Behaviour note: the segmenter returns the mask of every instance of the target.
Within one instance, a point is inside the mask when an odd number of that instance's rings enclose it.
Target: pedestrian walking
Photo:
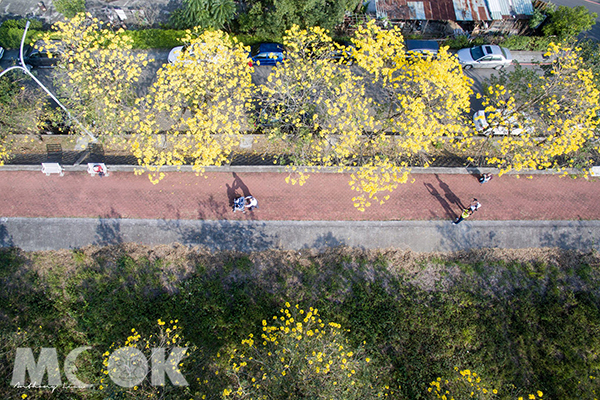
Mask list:
[[[462,212],[453,223],[455,225],[459,223],[470,216],[481,207],[481,205],[476,198],[473,198],[469,207],[463,210]]]
[[[482,184],[489,182],[492,178],[492,174],[488,173],[485,173],[480,176],[479,181]]]

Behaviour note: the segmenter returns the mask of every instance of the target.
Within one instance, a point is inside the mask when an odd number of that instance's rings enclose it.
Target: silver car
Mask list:
[[[501,69],[511,64],[512,62],[512,55],[508,49],[495,45],[483,45],[470,48],[471,49],[462,49],[457,52],[457,55],[460,63],[463,67],[463,69],[478,68],[488,68]]]

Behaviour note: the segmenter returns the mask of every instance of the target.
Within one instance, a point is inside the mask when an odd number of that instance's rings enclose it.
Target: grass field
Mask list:
[[[474,391],[475,398],[516,399],[540,391],[547,399],[592,398],[600,387],[596,379],[599,365],[600,332],[600,256],[594,252],[577,252],[548,249],[509,250],[489,249],[449,254],[425,254],[396,250],[367,251],[343,248],[324,251],[275,251],[247,254],[225,252],[214,253],[178,245],[153,247],[128,244],[112,247],[87,247],[81,250],[26,253],[14,248],[0,251],[0,397],[5,398],[79,398],[83,399],[152,397],[157,398],[221,398],[233,384],[224,356],[241,349],[241,341],[251,334],[260,335],[264,324],[282,311],[286,302],[304,309],[318,308],[322,320],[340,324],[349,347],[372,360],[361,379],[389,398],[410,399],[435,398],[435,390],[428,391],[434,381],[445,383],[454,398],[470,398],[470,388],[451,383],[467,377],[462,371],[478,374],[489,393]],[[164,327],[157,324],[157,320],[175,321],[193,356],[186,358],[182,370],[191,386],[122,390],[101,385],[103,353],[124,344],[133,329],[143,338],[164,336]],[[92,346],[78,359],[79,379],[97,385],[91,389],[22,389],[10,387],[16,347],[31,347],[36,358],[41,347],[56,347],[61,365],[67,352],[79,346]],[[287,398],[309,398],[298,393]],[[351,394],[340,394],[338,398],[351,398]]]

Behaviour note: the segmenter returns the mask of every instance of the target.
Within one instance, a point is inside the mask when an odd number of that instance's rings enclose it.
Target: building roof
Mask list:
[[[411,0],[374,0],[377,17],[382,18],[386,17],[391,20],[434,20],[441,21],[445,20],[460,21],[486,21],[511,18],[515,16],[533,14],[533,7],[530,0]]]
[[[468,21],[491,20],[484,0],[417,0],[413,1],[403,0],[375,0],[376,12],[378,17],[386,17],[392,20],[439,20]]]
[[[511,18],[514,16],[531,15],[533,14],[533,6],[531,0],[486,0],[490,13],[490,15],[493,20],[497,20]]]

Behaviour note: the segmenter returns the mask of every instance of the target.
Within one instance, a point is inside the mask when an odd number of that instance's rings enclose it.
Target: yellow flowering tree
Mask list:
[[[282,149],[282,161],[293,166],[288,181],[303,184],[308,176],[305,172],[314,171],[321,167],[344,167],[357,165],[361,152],[370,141],[362,132],[374,130],[374,119],[360,78],[351,72],[345,62],[346,51],[332,40],[326,31],[318,27],[301,30],[298,26],[294,26],[285,34],[286,60],[275,67],[265,83],[258,88],[258,105],[256,124],[267,133],[277,149]],[[298,169],[298,167],[313,167],[306,170]]]
[[[384,31],[372,21],[359,29],[353,42],[356,46],[355,56],[358,65],[363,68],[382,89],[386,100],[379,106],[379,116],[382,128],[398,137],[398,150],[404,155],[410,155],[429,150],[432,143],[443,137],[452,137],[463,133],[466,125],[463,114],[470,109],[469,97],[472,93],[472,80],[464,75],[455,56],[450,54],[447,47],[442,47],[436,56],[428,55],[418,56],[405,53],[403,37],[397,27]]]
[[[362,211],[374,201],[382,202],[386,199],[377,197],[383,192],[392,190],[401,182],[406,182],[409,172],[390,161],[389,141],[376,118],[376,108],[372,99],[367,96],[363,79],[351,70],[348,61],[352,60],[352,51],[339,45],[333,41],[326,30],[316,27],[303,30],[294,25],[285,35],[286,60],[275,67],[265,83],[258,88],[258,109],[256,113],[256,124],[266,131],[275,147],[281,154],[280,161],[290,166],[287,182],[303,184],[311,172],[315,172],[324,167],[330,167],[342,172],[351,172],[350,186],[359,193],[353,200],[355,206]]]
[[[136,133],[131,142],[132,150],[140,164],[151,172],[150,177],[155,183],[165,175],[159,169],[165,165],[179,165],[191,163],[197,172],[202,172],[204,166],[224,164],[233,148],[238,143],[240,132],[247,130],[247,111],[251,101],[251,68],[248,64],[247,49],[233,38],[221,31],[207,31],[199,35],[189,30],[183,41],[187,44],[174,62],[163,66],[157,73],[157,79],[150,89],[148,96],[141,102],[140,107],[130,118],[136,126]]]
[[[113,31],[89,14],[82,13],[64,22],[58,22],[53,26],[54,32],[46,32],[38,43],[54,56],[59,58],[54,74],[56,85],[60,99],[85,128],[97,136],[120,134],[132,127],[126,125],[128,114],[136,96],[134,89],[141,73],[141,68],[149,62],[147,54],[141,53],[135,54],[132,50],[133,39],[121,34],[123,30]],[[81,129],[76,124],[73,129]]]
[[[226,372],[230,379],[230,386],[223,391],[223,398],[275,398],[298,399],[302,398],[319,399],[361,399],[374,398],[385,393],[391,394],[389,387],[374,387],[382,384],[372,371],[371,360],[363,354],[362,349],[351,346],[344,337],[344,331],[339,324],[322,321],[317,309],[310,308],[306,312],[298,306],[292,307],[287,302],[279,314],[270,321],[263,320],[261,335],[250,334],[247,339],[242,340],[242,346],[231,350]]]
[[[552,60],[551,65],[545,66],[543,75],[517,66],[514,72],[504,72],[496,77],[492,77],[483,95],[483,102],[486,120],[490,127],[485,131],[489,136],[482,144],[478,143],[483,160],[500,168],[503,173],[511,170],[559,168],[578,166],[583,168],[590,166],[591,160],[580,161],[579,156],[582,151],[594,148],[598,151],[597,132],[600,93],[595,85],[592,71],[584,67],[579,56],[579,49],[575,49],[559,44],[551,44],[546,55]]]
[[[353,178],[370,198],[377,198],[372,194],[378,191],[391,191],[400,183],[407,182],[410,166],[420,161],[420,156],[430,151],[434,143],[443,138],[451,138],[463,134],[468,126],[464,116],[470,107],[469,98],[472,92],[470,79],[464,75],[455,56],[449,54],[446,47],[442,47],[436,57],[430,55],[421,57],[410,55],[405,52],[403,37],[397,28],[386,30],[380,28],[373,21],[359,29],[353,42],[356,47],[354,54],[356,62],[372,80],[376,87],[383,91],[384,101],[379,104],[373,102],[377,115],[375,125],[379,131],[377,147],[378,153],[363,169],[356,172]],[[425,161],[422,166],[427,167],[429,162]]]

